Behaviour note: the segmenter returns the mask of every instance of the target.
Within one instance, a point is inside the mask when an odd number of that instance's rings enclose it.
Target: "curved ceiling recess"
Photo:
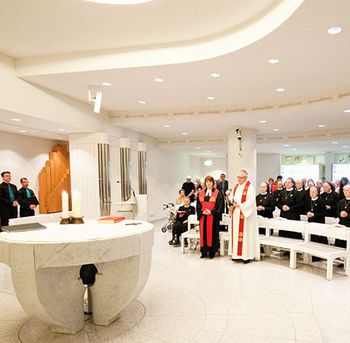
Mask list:
[[[259,13],[255,12],[253,16],[245,16],[245,21],[238,23],[234,26],[219,33],[207,33],[207,35],[190,40],[180,40],[178,35],[176,43],[170,41],[159,44],[131,47],[122,47],[110,49],[80,52],[37,57],[17,58],[17,76],[24,76],[63,73],[97,70],[117,69],[185,63],[209,59],[228,54],[243,48],[263,38],[281,25],[300,7],[304,0],[272,0],[266,2],[266,6],[261,8]],[[152,5],[163,0],[157,0],[145,5]],[[240,3],[236,2],[236,7]]]

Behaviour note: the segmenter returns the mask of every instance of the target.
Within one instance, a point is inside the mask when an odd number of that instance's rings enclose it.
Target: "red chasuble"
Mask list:
[[[244,224],[245,218],[240,208],[239,232],[238,243],[237,250],[237,254],[238,256],[242,256],[243,244],[244,228]],[[248,188],[250,186],[250,182],[248,180],[246,183],[242,194],[241,203],[243,203],[246,201]],[[235,195],[235,193],[239,185],[240,184],[236,184],[233,191],[233,198]],[[232,217],[232,229],[233,227],[233,215]],[[233,241],[233,236],[232,239]]]
[[[211,247],[212,245],[213,227],[213,216],[211,213],[210,215],[203,215],[200,220],[200,246],[203,247],[204,243],[204,231],[205,229],[207,240],[207,246]],[[206,190],[203,190],[199,192],[199,200],[201,204],[202,207],[202,211],[206,211],[204,210],[207,209],[211,211],[214,209],[217,198],[219,192],[217,189],[213,190],[208,202],[204,200],[205,198]],[[204,217],[206,216],[207,218],[206,223],[206,227],[204,227]]]

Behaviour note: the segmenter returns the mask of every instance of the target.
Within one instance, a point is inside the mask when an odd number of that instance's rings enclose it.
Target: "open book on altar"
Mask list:
[[[102,223],[111,224],[117,223],[121,221],[125,220],[125,217],[119,216],[108,216],[106,217],[102,217],[98,219],[97,218],[98,223]]]

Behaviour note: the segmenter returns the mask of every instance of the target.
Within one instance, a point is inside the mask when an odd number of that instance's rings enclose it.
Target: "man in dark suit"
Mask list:
[[[5,226],[9,225],[9,219],[16,218],[18,214],[17,207],[19,205],[18,200],[18,196],[17,187],[11,183],[11,173],[8,171],[2,171],[1,176],[3,181],[0,185],[0,208],[1,226]]]
[[[27,178],[24,177],[20,179],[20,182],[22,186],[23,187],[18,190],[18,201],[20,205],[20,217],[24,217],[33,216],[35,215],[35,208],[37,207],[38,203],[37,199],[33,191],[34,190],[29,189],[29,182]]]
[[[220,178],[217,187],[218,190],[221,191],[222,194],[225,199],[225,194],[228,189],[228,182],[224,173],[223,172],[220,176]]]

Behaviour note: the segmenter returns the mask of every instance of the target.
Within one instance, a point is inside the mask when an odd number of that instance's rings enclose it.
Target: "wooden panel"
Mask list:
[[[66,145],[58,144],[52,150],[49,155],[49,160],[45,164],[39,174],[39,203],[40,201],[39,212],[42,214],[59,212],[62,211],[62,203],[61,201],[62,191],[67,191],[69,195],[69,200],[71,205],[70,169],[69,171],[69,154]]]

